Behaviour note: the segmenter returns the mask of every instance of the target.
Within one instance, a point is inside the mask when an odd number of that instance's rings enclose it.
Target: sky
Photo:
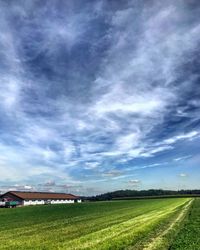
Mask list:
[[[85,195],[93,195],[120,189],[149,189],[153,188],[172,189],[200,189],[199,181],[200,177],[200,65],[199,49],[200,43],[200,2],[196,0],[168,0],[164,1],[142,0],[68,0],[47,0],[9,1],[0,0],[0,191],[14,190],[64,192]]]

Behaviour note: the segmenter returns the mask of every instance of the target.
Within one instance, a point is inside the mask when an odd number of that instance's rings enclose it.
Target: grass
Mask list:
[[[191,200],[179,211],[178,211],[166,220],[162,222],[162,226],[158,227],[157,231],[156,233],[155,231],[153,236],[146,245],[145,250],[169,250],[175,238],[180,230],[180,228],[184,223],[185,219],[189,212],[192,204],[193,200]]]
[[[186,219],[184,224],[178,234],[170,248],[170,250],[199,250],[200,248],[200,199],[197,198],[193,203],[191,208]]]
[[[27,207],[12,209],[0,209],[0,249],[69,249],[132,249],[137,250],[147,248],[151,245],[154,239],[159,240],[159,235],[167,229],[183,212],[188,203],[192,199],[188,198],[178,198],[172,199],[149,200],[139,200],[89,203],[78,204],[58,205]]]

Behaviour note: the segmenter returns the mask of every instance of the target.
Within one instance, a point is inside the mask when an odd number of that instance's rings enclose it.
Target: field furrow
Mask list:
[[[126,201],[103,202],[78,204],[28,207],[13,209],[0,209],[0,249],[55,249],[143,249],[146,243],[151,243],[152,235],[153,231],[157,235],[164,225],[168,224],[183,212],[185,207],[189,203],[191,199],[183,198],[178,198],[174,199],[169,199]],[[156,241],[160,241],[159,236]]]

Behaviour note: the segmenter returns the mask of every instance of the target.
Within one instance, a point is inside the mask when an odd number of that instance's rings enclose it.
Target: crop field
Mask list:
[[[136,250],[143,249],[200,249],[197,245],[193,248],[186,248],[186,246],[195,232],[200,233],[199,223],[200,209],[200,199],[194,201],[189,198],[138,200],[103,202],[61,205],[54,205],[27,207],[12,209],[0,209],[0,249],[62,249],[132,249]],[[182,221],[186,221],[184,225]],[[197,238],[198,244],[200,244]]]
[[[170,249],[173,250],[177,249],[180,250],[199,250],[200,248],[200,199],[195,199],[189,212],[185,220],[185,224],[184,225],[179,232]]]

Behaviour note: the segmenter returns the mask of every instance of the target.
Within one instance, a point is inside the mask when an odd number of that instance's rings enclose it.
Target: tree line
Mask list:
[[[172,190],[152,189],[148,189],[150,190],[120,190],[106,193],[90,197],[86,197],[87,200],[94,201],[100,201],[109,200],[118,199],[145,198],[153,198],[172,197],[192,196],[200,196],[200,190],[180,190],[176,191]]]

